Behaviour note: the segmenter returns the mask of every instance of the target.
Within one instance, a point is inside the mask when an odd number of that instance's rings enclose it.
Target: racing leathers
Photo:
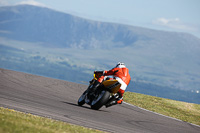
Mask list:
[[[128,68],[124,67],[120,68],[116,67],[108,71],[104,71],[103,74],[97,81],[100,83],[103,81],[105,76],[113,76],[113,78],[117,80],[121,85],[121,86],[118,92],[119,96],[118,100],[116,102],[117,104],[121,104],[123,101],[123,95],[127,87],[130,82],[131,79]]]

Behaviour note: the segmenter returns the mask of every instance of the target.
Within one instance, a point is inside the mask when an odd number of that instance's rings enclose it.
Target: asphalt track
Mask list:
[[[109,108],[102,107],[99,111],[94,110],[90,109],[88,105],[81,106],[77,106],[77,101],[79,97],[87,87],[87,86],[70,82],[39,76],[8,70],[0,69],[0,106],[3,107],[14,109],[16,110],[50,118],[63,121],[74,124],[109,132],[132,133],[200,133],[200,126],[196,126],[185,122],[169,118],[141,109],[137,107],[125,104],[113,106]]]

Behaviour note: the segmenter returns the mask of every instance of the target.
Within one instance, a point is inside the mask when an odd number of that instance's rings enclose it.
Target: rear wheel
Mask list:
[[[87,91],[85,91],[80,97],[78,100],[78,105],[81,106],[84,104],[85,104],[85,98],[87,94]]]
[[[107,91],[103,90],[104,91],[101,91],[99,95],[96,97],[94,99],[91,104],[91,108],[97,110],[101,108],[102,106],[108,102],[110,95],[111,94]]]

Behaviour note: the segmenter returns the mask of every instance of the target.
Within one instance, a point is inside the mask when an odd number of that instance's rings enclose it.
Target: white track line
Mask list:
[[[137,107],[138,108],[146,111],[149,112],[162,116],[172,119],[183,122],[185,122],[185,121],[180,120],[172,117],[161,114],[148,110],[134,105],[127,103],[123,101],[123,103],[124,103],[130,106]],[[187,122],[185,123],[188,123],[195,126],[200,127],[200,126],[192,123]]]

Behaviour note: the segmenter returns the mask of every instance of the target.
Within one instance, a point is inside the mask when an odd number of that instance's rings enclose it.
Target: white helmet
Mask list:
[[[122,68],[126,67],[124,63],[120,62],[118,62],[118,65],[117,63],[116,68]]]

